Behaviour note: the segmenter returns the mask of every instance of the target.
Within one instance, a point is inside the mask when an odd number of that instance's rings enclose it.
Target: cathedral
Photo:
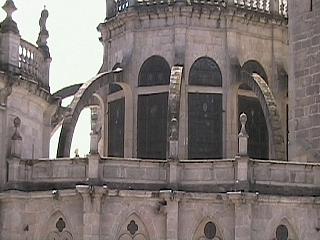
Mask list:
[[[49,35],[46,23],[50,13],[45,8],[39,15],[39,35],[35,45],[21,37],[13,15],[17,9],[13,0],[6,0],[2,8],[7,14],[0,24],[0,240],[317,240],[320,236],[320,0],[106,0],[106,17],[97,27],[103,47],[103,62],[98,73],[86,82],[69,86],[53,93],[50,89],[50,64],[52,60],[47,42]],[[84,158],[70,152],[75,128],[82,110],[87,108],[91,110],[90,151]],[[49,159],[50,138],[61,127],[56,159]],[[67,106],[62,106],[62,100],[70,97],[74,100]]]

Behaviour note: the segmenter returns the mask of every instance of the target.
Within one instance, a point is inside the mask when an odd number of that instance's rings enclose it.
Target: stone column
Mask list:
[[[101,225],[100,221],[101,217],[101,202],[102,198],[107,192],[106,188],[102,187],[83,185],[77,185],[76,188],[78,192],[79,192],[83,199],[83,239],[88,240],[100,240],[100,229]]]
[[[6,107],[1,105],[1,102],[0,104],[0,186],[4,184],[6,179],[6,157],[7,141],[6,137],[7,133],[7,116]],[[1,90],[0,92],[1,94]]]

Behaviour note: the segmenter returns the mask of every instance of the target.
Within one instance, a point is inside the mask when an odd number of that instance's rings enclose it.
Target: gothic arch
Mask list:
[[[202,220],[197,226],[193,234],[192,240],[223,240],[223,234],[216,220],[212,217],[207,217],[203,219]]]
[[[276,101],[271,90],[267,84],[262,77],[255,73],[251,75],[246,71],[241,70],[240,75],[240,81],[239,86],[244,83],[250,87],[257,97],[261,105],[266,121],[269,135],[270,143],[271,154],[269,157],[270,159],[281,160],[285,160],[285,148],[284,139],[281,127],[281,122]]]
[[[142,220],[136,213],[131,213],[133,214],[129,215],[119,228],[119,230],[117,234],[115,239],[118,240],[149,240],[150,238],[146,226]]]
[[[78,120],[80,114],[83,109],[87,106],[88,102],[93,94],[102,87],[110,83],[117,81],[117,78],[115,72],[104,72],[99,74],[81,86],[75,95],[74,99],[70,105],[70,110],[66,114],[63,122],[58,145],[57,157],[67,157],[70,155],[70,151],[72,139],[75,127]]]
[[[57,210],[50,216],[47,222],[42,226],[40,231],[42,231],[40,234],[39,240],[74,240],[76,236],[71,233],[74,233],[71,224],[68,220],[60,210]]]

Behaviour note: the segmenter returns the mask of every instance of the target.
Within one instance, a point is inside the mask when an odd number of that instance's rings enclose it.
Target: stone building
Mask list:
[[[37,46],[23,40],[11,15],[16,9],[12,0],[7,0],[3,7],[7,14],[0,27],[0,239],[7,240],[72,240],[198,240],[203,239],[226,240],[320,240],[320,210],[319,116],[320,29],[320,0],[293,0],[289,2],[280,0],[106,0],[106,20],[98,26],[104,48],[103,64],[98,74],[86,83],[69,86],[55,93],[50,93],[49,72],[51,59],[47,41],[49,36],[46,26],[49,11],[43,10],[39,23],[40,31]],[[87,157],[69,157],[74,130],[80,114],[84,108],[91,108],[91,129],[90,152]],[[48,158],[50,137],[60,125],[61,130],[56,160]],[[61,101],[72,95],[74,100],[68,107],[61,107]]]

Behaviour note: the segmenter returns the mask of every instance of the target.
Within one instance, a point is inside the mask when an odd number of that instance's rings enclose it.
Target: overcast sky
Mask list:
[[[47,27],[50,36],[48,42],[52,59],[50,74],[50,84],[52,93],[66,86],[76,83],[81,83],[86,81],[93,77],[98,71],[101,65],[103,53],[101,44],[98,39],[100,35],[95,28],[105,19],[105,0],[13,0],[18,9],[13,15],[13,19],[16,21],[22,38],[34,44],[36,43],[39,31],[39,19],[42,11],[45,5],[49,13],[49,17],[47,21]],[[71,155],[72,157],[75,148],[79,148],[80,155],[88,154],[89,148],[89,124],[84,123],[89,121],[88,114],[82,114],[81,125],[77,127],[72,146]],[[54,136],[50,155],[54,156],[56,152],[56,146],[58,137]],[[5,17],[5,13],[1,8],[0,14],[1,22]],[[2,7],[6,0],[0,0]]]

